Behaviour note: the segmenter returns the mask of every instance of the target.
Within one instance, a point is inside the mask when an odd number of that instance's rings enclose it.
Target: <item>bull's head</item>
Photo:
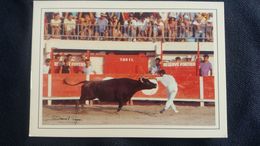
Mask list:
[[[156,84],[152,82],[148,79],[142,77],[140,78],[139,79],[140,83],[141,82],[143,90],[144,89],[152,89],[157,87],[157,84]]]

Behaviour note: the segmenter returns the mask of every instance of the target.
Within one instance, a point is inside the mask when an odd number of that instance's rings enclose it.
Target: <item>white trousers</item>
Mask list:
[[[173,91],[169,91],[168,94],[168,99],[165,105],[164,109],[166,110],[170,108],[170,107],[176,112],[178,112],[175,105],[174,105],[173,101],[177,93],[177,90],[171,90]]]

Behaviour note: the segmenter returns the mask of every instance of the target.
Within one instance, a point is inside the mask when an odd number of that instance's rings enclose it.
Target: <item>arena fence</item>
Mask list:
[[[52,100],[74,100],[79,99],[80,93],[81,85],[74,86],[70,86],[66,85],[63,81],[65,78],[74,83],[84,80],[103,80],[107,79],[125,77],[135,79],[137,79],[142,75],[134,74],[103,74],[88,75],[82,74],[43,74],[42,82],[43,87],[42,94],[43,100],[47,100],[49,105],[51,105]],[[203,107],[205,102],[215,102],[214,81],[214,77],[212,76],[205,77],[197,76],[185,76],[177,75],[179,76],[174,76],[177,82],[181,87],[179,87],[177,95],[174,101],[179,101],[200,102],[201,107],[202,105]],[[142,100],[161,101],[167,101],[166,89],[161,83],[156,82],[153,75],[147,74],[146,77],[150,78],[150,80],[158,85],[157,89],[147,90],[143,90],[138,92],[133,96],[132,101]]]

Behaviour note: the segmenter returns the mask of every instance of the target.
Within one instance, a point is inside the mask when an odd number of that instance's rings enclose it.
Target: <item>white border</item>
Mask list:
[[[31,87],[30,124],[29,136],[48,136],[71,137],[195,137],[199,138],[206,137],[227,137],[226,93],[226,81],[225,58],[225,49],[224,26],[224,2],[167,2],[169,1],[156,2],[124,1],[125,2],[111,1],[90,1],[86,2],[80,1],[34,1],[34,3],[32,45]],[[183,11],[188,12],[188,10],[181,10],[182,8],[193,9],[192,12],[201,11],[212,11],[212,9],[217,9],[217,13],[216,17],[218,24],[214,23],[214,43],[218,40],[217,46],[218,50],[215,49],[214,54],[218,63],[215,68],[214,71],[218,70],[218,76],[215,80],[216,113],[216,125],[208,127],[206,126],[163,126],[165,125],[157,126],[150,126],[138,125],[133,128],[129,125],[120,126],[116,125],[109,125],[109,129],[106,125],[80,126],[82,125],[64,126],[55,126],[51,125],[45,126],[42,125],[42,113],[36,111],[42,111],[42,99],[38,97],[41,95],[42,89],[39,85],[42,81],[42,77],[38,75],[41,73],[39,67],[42,64],[40,60],[37,56],[42,53],[40,48],[43,48],[43,43],[39,43],[43,37],[43,28],[40,28],[39,22],[43,23],[43,18],[41,15],[41,8],[49,9],[58,8],[61,10],[67,8],[80,10],[83,7],[89,10],[98,7],[103,9],[128,8],[142,9],[144,7],[153,10],[153,8],[174,9],[180,8],[178,12]],[[146,129],[136,129],[138,128],[148,128]],[[83,129],[83,127],[87,128],[89,129]],[[57,129],[50,129],[52,128],[59,128]]]

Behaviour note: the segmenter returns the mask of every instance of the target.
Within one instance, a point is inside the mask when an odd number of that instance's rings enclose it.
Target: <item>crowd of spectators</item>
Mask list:
[[[141,41],[213,41],[213,37],[212,33],[213,29],[213,13],[194,13],[172,12],[56,12],[45,12],[44,29],[45,39],[55,38],[58,39],[66,39],[89,40],[96,40]]]
[[[53,68],[51,68],[51,59],[49,58],[45,59],[44,65],[43,68],[43,72],[44,74],[53,73],[58,73],[65,74],[76,73],[95,74],[96,72],[93,68],[91,64],[90,59],[85,56],[84,54],[80,55],[73,55],[69,54],[65,55],[55,54],[53,60],[52,59],[53,64]]]

